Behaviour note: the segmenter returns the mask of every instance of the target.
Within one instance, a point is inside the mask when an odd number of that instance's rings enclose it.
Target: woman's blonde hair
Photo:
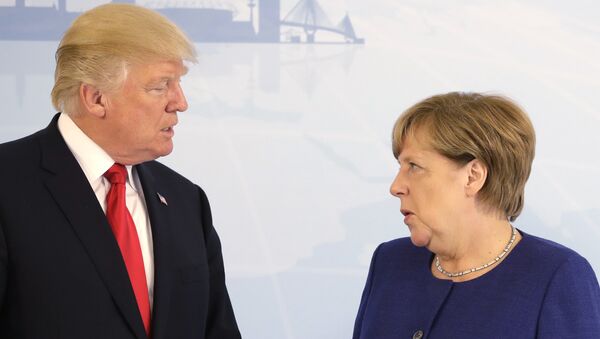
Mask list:
[[[478,201],[491,210],[503,213],[510,221],[514,221],[522,211],[524,200],[524,187],[530,173],[535,151],[535,133],[531,122],[525,112],[516,104],[509,99],[501,96],[475,93],[465,93],[453,92],[427,98],[406,110],[397,120],[394,126],[392,139],[394,156],[397,158],[401,152],[405,138],[409,133],[413,133],[418,129],[426,133],[429,144],[434,150],[461,165],[465,164],[474,159],[480,160],[487,168],[488,172],[485,184],[477,195]]]
[[[157,12],[138,6],[126,4],[106,4],[90,10],[79,16],[65,33],[56,53],[55,83],[51,93],[53,105],[57,110],[76,114],[79,101],[79,87],[83,82],[108,91],[116,90],[122,85],[129,65],[159,61],[178,60],[196,62],[196,53],[193,45],[182,31],[173,23]]]

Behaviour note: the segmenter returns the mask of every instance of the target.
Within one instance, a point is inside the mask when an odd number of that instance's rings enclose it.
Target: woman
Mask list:
[[[584,258],[564,246],[527,234],[511,225],[523,208],[525,183],[530,173],[535,147],[535,134],[530,120],[518,106],[504,97],[471,93],[450,93],[431,97],[411,107],[400,116],[393,129],[393,152],[401,167],[391,186],[391,194],[400,199],[400,210],[410,231],[410,239],[399,239],[381,244],[375,251],[355,324],[353,339],[417,338],[600,338],[600,289],[592,268]]]

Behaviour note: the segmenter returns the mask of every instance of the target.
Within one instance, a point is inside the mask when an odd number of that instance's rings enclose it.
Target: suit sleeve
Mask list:
[[[237,339],[241,338],[225,283],[225,273],[220,241],[217,233],[212,223],[212,218],[209,203],[205,193],[202,189],[198,187],[200,196],[202,219],[204,230],[209,268],[209,304],[207,326],[206,339]]]
[[[367,279],[363,292],[357,316],[355,322],[354,328],[353,339],[359,339],[361,336],[362,327],[364,319],[364,315],[367,307],[375,273],[376,259],[378,253],[381,247],[380,244],[374,252],[371,262]]]
[[[541,311],[538,326],[538,339],[565,338],[600,338],[600,289],[598,281],[590,264],[582,257],[578,255],[573,255],[558,268],[548,286]]]

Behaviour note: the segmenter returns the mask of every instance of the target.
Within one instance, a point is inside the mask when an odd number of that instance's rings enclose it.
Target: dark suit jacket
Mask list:
[[[119,248],[100,205],[83,172],[58,131],[58,114],[47,128],[25,138],[0,145],[0,177],[3,183],[0,189],[0,338],[111,338],[147,338]],[[143,188],[152,228],[155,270],[153,314],[151,335],[153,339],[172,338],[225,339],[240,337],[226,288],[220,243],[212,224],[210,208],[206,195],[200,188],[160,163],[152,161],[136,166]],[[166,198],[168,205],[162,204],[157,193]]]

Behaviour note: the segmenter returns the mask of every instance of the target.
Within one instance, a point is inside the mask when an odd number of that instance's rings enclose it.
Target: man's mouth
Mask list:
[[[174,130],[172,125],[171,127],[167,127],[160,130],[160,131],[164,133],[170,137],[173,137],[174,135]]]

